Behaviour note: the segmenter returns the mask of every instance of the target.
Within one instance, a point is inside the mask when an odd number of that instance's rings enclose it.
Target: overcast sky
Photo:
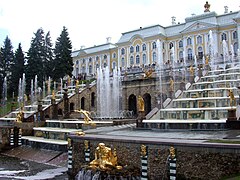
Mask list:
[[[73,50],[78,50],[83,45],[89,47],[106,43],[106,37],[112,37],[111,43],[116,43],[119,39],[122,33],[143,27],[159,24],[163,26],[167,26],[171,25],[171,17],[175,16],[177,22],[183,23],[187,17],[194,13],[198,15],[203,13],[204,9],[205,0],[67,0],[0,0],[0,45],[2,46],[3,42],[7,35],[8,35],[11,40],[15,50],[20,42],[21,43],[24,51],[28,51],[31,40],[38,28],[42,27],[45,33],[50,31],[52,43],[55,44],[56,39],[61,33],[63,26],[67,27],[71,41],[73,46]],[[240,10],[240,0],[209,0],[210,7],[210,11],[214,11],[219,15],[224,13],[224,6],[228,6],[229,10],[234,12]]]

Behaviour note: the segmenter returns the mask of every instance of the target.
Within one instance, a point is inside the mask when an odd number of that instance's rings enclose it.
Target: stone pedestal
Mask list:
[[[45,120],[44,116],[44,112],[42,108],[42,103],[39,99],[38,103],[38,107],[37,120],[40,121],[44,121]]]
[[[67,94],[68,89],[64,89],[64,93],[63,97],[64,103],[64,110],[63,115],[64,113],[64,118],[69,118],[69,112],[70,114],[69,109],[69,105],[68,92]]]
[[[236,121],[237,120],[236,115],[236,110],[234,109],[230,109],[229,111],[228,109],[228,114],[227,121]]]
[[[137,121],[136,119],[136,124],[137,128],[143,128],[143,123],[142,122],[145,118],[146,120],[145,116],[145,112],[143,111],[139,111],[138,114]]]
[[[226,128],[231,129],[240,129],[240,121],[237,120],[236,115],[236,110],[234,109],[230,109],[232,110],[228,110],[228,117],[226,123]]]

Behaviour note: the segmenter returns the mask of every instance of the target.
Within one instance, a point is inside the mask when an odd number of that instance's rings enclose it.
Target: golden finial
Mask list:
[[[145,145],[141,145],[141,154],[142,156],[146,156],[147,154],[147,147]]]

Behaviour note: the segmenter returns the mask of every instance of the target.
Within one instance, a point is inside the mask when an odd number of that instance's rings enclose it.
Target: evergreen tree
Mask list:
[[[11,84],[12,76],[12,68],[14,64],[14,58],[13,47],[11,41],[7,36],[4,42],[3,48],[1,50],[1,76],[2,74],[1,82],[1,86],[3,82],[3,78],[7,76],[8,81],[8,88],[10,87],[9,85]],[[12,91],[7,91],[10,92]]]
[[[73,62],[71,54],[72,52],[72,45],[69,37],[68,37],[69,35],[65,26],[64,26],[62,31],[60,35],[60,37],[58,37],[56,42],[54,51],[55,55],[54,62],[53,79],[56,80],[60,79],[58,78],[62,78],[66,75],[72,76],[73,66]]]
[[[30,47],[27,54],[27,58],[26,75],[26,81],[27,85],[26,88],[28,93],[29,93],[31,84],[31,79],[34,79],[36,74],[38,78],[38,85],[41,86],[44,78],[44,74],[43,63],[45,60],[45,45],[44,32],[42,28],[41,28],[37,30],[37,31],[34,38],[32,38]]]
[[[2,47],[0,47],[0,87],[3,87],[3,81],[4,77],[3,72],[3,60],[2,51]],[[0,88],[0,100],[2,97],[2,88]]]
[[[19,43],[18,48],[15,52],[14,57],[14,64],[12,70],[12,74],[11,91],[13,94],[13,91],[16,96],[18,93],[18,87],[19,79],[23,77],[22,76],[24,72],[24,67],[25,59],[23,51],[21,45],[21,43]]]
[[[43,64],[44,70],[45,80],[48,79],[49,76],[52,76],[54,66],[53,61],[53,50],[51,41],[50,32],[48,32],[45,37],[45,58]]]

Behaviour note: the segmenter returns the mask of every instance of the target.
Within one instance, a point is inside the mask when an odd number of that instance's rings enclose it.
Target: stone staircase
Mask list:
[[[226,128],[225,124],[230,110],[236,110],[237,103],[230,105],[229,90],[233,91],[234,96],[236,101],[239,98],[238,93],[238,87],[240,83],[240,68],[238,63],[236,66],[226,69],[221,69],[209,71],[197,81],[192,83],[189,89],[182,91],[181,95],[177,98],[172,100],[166,108],[160,109],[155,119],[147,120],[142,123],[145,128],[168,129],[196,129],[194,130],[224,129]]]

